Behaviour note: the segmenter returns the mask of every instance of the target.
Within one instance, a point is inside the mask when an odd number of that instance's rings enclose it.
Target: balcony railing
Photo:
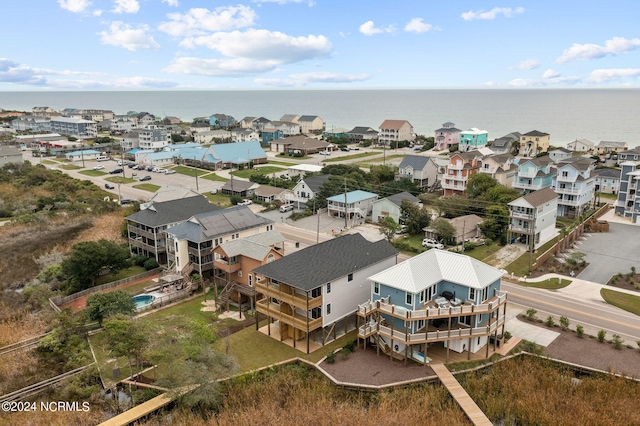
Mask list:
[[[518,182],[514,182],[513,184],[513,188],[538,190],[543,188],[542,184],[536,184],[530,183],[532,184]]]
[[[450,163],[447,167],[448,169],[455,170],[463,170],[464,166],[464,163],[462,162],[457,162],[455,163]]]
[[[556,193],[561,194],[580,194],[584,192],[582,189],[568,188],[567,187],[563,188],[558,186],[552,188]]]
[[[291,326],[301,330],[307,330],[312,331],[321,327],[322,327],[322,317],[315,319],[309,319],[303,315],[296,313],[289,313],[281,312],[280,305],[270,302],[268,298],[257,301],[256,307],[259,312],[269,316]]]
[[[130,233],[134,233],[137,235],[146,236],[144,237],[155,239],[157,235],[150,231],[145,230],[140,227],[129,224],[128,229]]]
[[[307,308],[311,309],[317,307],[322,306],[322,296],[312,297],[308,298],[308,306],[306,297],[295,294],[291,294],[280,291],[279,287],[269,286],[259,282],[254,285],[257,292],[261,293],[270,298],[271,297],[293,306],[306,310]]]
[[[165,247],[160,247],[156,248],[154,245],[147,244],[142,241],[143,240],[134,239],[130,239],[129,241],[132,246],[138,247],[155,253],[156,252],[160,252],[164,251]]]
[[[229,261],[225,259],[220,258],[214,260],[214,264],[216,268],[223,270],[230,273],[235,272],[241,269],[241,265],[240,262],[235,261],[233,262],[229,262]]]
[[[453,183],[449,183],[446,181],[442,181],[441,185],[443,189],[448,189],[461,191],[465,191],[466,189],[466,185]]]
[[[509,231],[514,232],[527,234],[531,234],[533,230],[533,228],[531,227],[523,227],[511,224],[509,227]]]
[[[533,219],[533,214],[531,213],[522,212],[513,210],[510,210],[510,217],[517,218],[529,219]]]

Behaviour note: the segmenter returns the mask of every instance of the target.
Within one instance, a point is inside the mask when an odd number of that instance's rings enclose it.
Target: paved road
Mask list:
[[[585,333],[595,335],[599,329],[608,330],[609,339],[613,333],[619,334],[628,343],[634,345],[636,341],[640,339],[640,317],[610,305],[603,301],[585,300],[564,292],[530,288],[503,281],[502,289],[509,292],[508,303],[518,304],[526,308],[532,307],[538,311],[537,317],[544,319],[550,314],[556,317],[565,316],[570,320],[572,329],[577,324],[582,324],[585,328]]]

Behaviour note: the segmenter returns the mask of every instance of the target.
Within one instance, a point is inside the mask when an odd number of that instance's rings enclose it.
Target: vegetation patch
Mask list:
[[[215,194],[211,194],[212,193],[208,192],[202,194],[208,199],[210,203],[217,205],[221,207],[230,207],[232,203],[229,196],[225,194],[223,194],[219,192]]]
[[[202,178],[205,179],[213,181],[215,181],[226,182],[230,180],[226,178],[218,175],[215,173],[208,173],[210,174],[203,175]]]
[[[196,169],[198,168],[183,166],[181,165],[176,167],[172,169],[174,170],[178,173],[189,176],[194,177],[197,175],[199,177],[207,174],[211,172],[207,170]]]
[[[105,180],[116,184],[120,183],[121,184],[125,184],[134,183],[138,181],[132,178],[125,178],[120,176],[116,176],[114,177],[109,177],[105,178]]]
[[[600,293],[604,300],[608,303],[612,305],[640,316],[640,297],[633,295],[612,290],[603,288]]]
[[[521,281],[517,284],[528,287],[538,288],[550,290],[556,290],[567,286],[573,282],[569,279],[563,278],[565,279],[557,278],[551,278],[546,280],[537,282],[530,282],[532,281],[525,282]]]
[[[381,152],[362,152],[360,153],[343,156],[324,159],[322,161],[325,163],[337,162],[342,161],[351,160],[373,156],[381,155]]]
[[[266,175],[287,170],[281,167],[273,166],[264,166],[264,167],[249,169],[237,170],[230,173],[237,177],[244,178],[248,179],[251,175],[256,174],[261,174]]]
[[[133,185],[134,188],[136,188],[151,192],[155,192],[162,187],[154,184],[144,183],[142,184]]]
[[[94,177],[103,176],[107,174],[108,173],[98,170],[84,170],[79,172],[79,173],[87,176],[90,176]]]
[[[77,170],[82,168],[82,167],[71,164],[63,164],[59,166],[61,169],[70,170]]]
[[[278,165],[288,167],[299,165],[296,163],[287,162],[275,160],[270,160],[269,159],[268,164]]]
[[[96,285],[102,285],[107,283],[116,281],[138,275],[144,273],[145,271],[144,267],[135,265],[104,275],[101,276],[96,279]]]
[[[505,268],[507,272],[515,274],[516,276],[520,276],[529,275],[530,271],[529,272],[530,253],[526,252],[521,256]],[[531,261],[534,262],[537,255],[541,255],[551,248],[557,241],[558,237],[554,237],[549,241],[535,251],[533,258]]]

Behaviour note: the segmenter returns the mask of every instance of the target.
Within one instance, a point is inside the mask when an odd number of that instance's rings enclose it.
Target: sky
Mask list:
[[[50,90],[154,90],[302,88],[311,89],[416,88],[640,87],[640,30],[636,21],[640,13],[640,0],[619,0],[443,1],[427,0],[247,0],[243,2],[204,0],[26,0],[5,2],[2,7],[3,46],[0,50],[0,91]]]

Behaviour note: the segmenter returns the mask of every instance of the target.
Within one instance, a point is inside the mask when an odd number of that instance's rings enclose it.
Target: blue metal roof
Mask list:
[[[65,155],[69,156],[73,156],[90,155],[101,154],[101,152],[96,150],[85,150],[83,151],[80,150],[76,151],[70,152]]]
[[[213,156],[219,159],[224,163],[244,163],[252,161],[252,160],[266,158],[267,155],[260,145],[259,141],[251,141],[247,142],[242,142],[222,144],[217,144],[210,146],[209,151]]]
[[[359,190],[354,191],[346,193],[347,204],[350,204],[368,199],[377,197],[377,194],[365,191]],[[343,194],[338,195],[327,198],[327,201],[341,202],[345,202],[345,195]]]

